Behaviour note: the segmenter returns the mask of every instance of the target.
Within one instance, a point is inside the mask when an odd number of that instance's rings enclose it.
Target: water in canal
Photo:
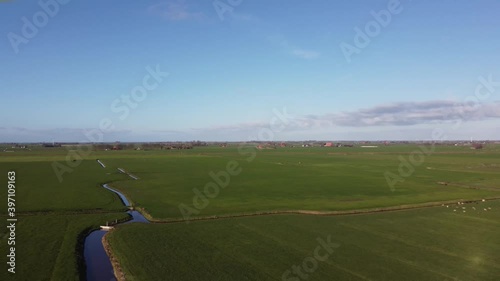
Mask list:
[[[103,230],[95,230],[86,237],[84,244],[84,255],[86,266],[86,275],[88,281],[107,281],[116,280],[113,271],[112,265],[104,249],[102,242],[102,238],[107,232]],[[132,216],[132,220],[122,223],[125,224],[137,222],[144,223],[149,223],[149,221],[137,211],[129,211],[126,212]],[[106,183],[103,187],[119,195],[125,206],[129,206],[129,202],[125,196],[118,191],[111,188]]]

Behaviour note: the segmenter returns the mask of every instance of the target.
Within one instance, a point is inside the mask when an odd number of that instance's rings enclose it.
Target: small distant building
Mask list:
[[[333,147],[333,143],[332,142],[328,142],[324,144],[324,147]]]
[[[483,149],[483,145],[478,143],[474,144],[472,144],[471,149]]]

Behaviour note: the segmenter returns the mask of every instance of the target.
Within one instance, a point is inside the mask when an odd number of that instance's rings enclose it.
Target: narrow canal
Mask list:
[[[112,265],[105,251],[102,241],[103,236],[108,232],[104,230],[95,230],[86,237],[84,244],[84,257],[86,265],[86,276],[88,281],[107,281],[116,280],[113,271]],[[132,219],[120,224],[125,224],[137,222],[142,223],[149,223],[149,221],[137,211],[131,211],[126,212],[132,216]],[[123,194],[116,190],[111,188],[105,183],[103,187],[119,195],[124,205],[129,207],[129,202]]]

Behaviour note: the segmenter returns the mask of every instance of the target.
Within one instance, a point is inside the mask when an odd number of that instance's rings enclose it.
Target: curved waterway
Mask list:
[[[102,241],[103,236],[105,235],[107,231],[101,230],[95,230],[86,237],[84,244],[84,255],[86,266],[86,277],[88,281],[107,281],[116,280],[114,274],[112,265],[105,251]],[[149,223],[149,221],[137,211],[131,210],[126,213],[131,214],[132,219],[120,224],[125,224],[137,222],[144,223]],[[123,194],[116,190],[111,188],[105,183],[103,187],[119,195],[124,205],[129,207],[129,202]]]

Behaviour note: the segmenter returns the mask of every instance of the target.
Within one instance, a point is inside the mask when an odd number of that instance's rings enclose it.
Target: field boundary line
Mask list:
[[[481,190],[500,191],[500,188],[489,186],[477,186],[459,183],[460,182],[438,182],[438,184],[443,185],[450,186],[454,186],[462,188],[466,188],[470,189]]]
[[[166,219],[156,219],[143,208],[134,206],[132,201],[118,188],[113,187],[118,191],[124,195],[130,203],[129,209],[135,210],[142,214],[149,222],[154,224],[181,223],[186,223],[198,221],[202,221],[226,219],[245,217],[280,215],[303,215],[326,216],[333,216],[356,215],[370,214],[388,212],[402,211],[427,208],[440,206],[444,204],[454,204],[458,202],[465,203],[471,203],[480,202],[483,200],[491,201],[492,200],[500,200],[500,197],[487,197],[471,199],[458,199],[452,200],[403,205],[377,208],[359,209],[335,211],[300,210],[263,211],[251,213],[240,213],[220,215],[216,215],[201,217],[197,217],[187,220],[178,218]]]
[[[143,208],[133,208],[138,211],[152,223],[185,223],[189,222],[213,220],[226,219],[245,217],[261,216],[282,215],[301,215],[324,216],[334,216],[357,215],[370,214],[388,212],[403,211],[427,208],[440,206],[443,204],[454,204],[458,202],[467,203],[481,202],[484,199],[471,199],[469,200],[452,200],[417,204],[394,206],[378,208],[362,209],[335,211],[323,211],[301,210],[266,211],[251,213],[233,214],[221,215],[217,216],[217,215],[202,217],[196,217],[189,220],[179,219],[155,219]],[[490,197],[484,198],[486,201],[499,200],[500,197]]]

